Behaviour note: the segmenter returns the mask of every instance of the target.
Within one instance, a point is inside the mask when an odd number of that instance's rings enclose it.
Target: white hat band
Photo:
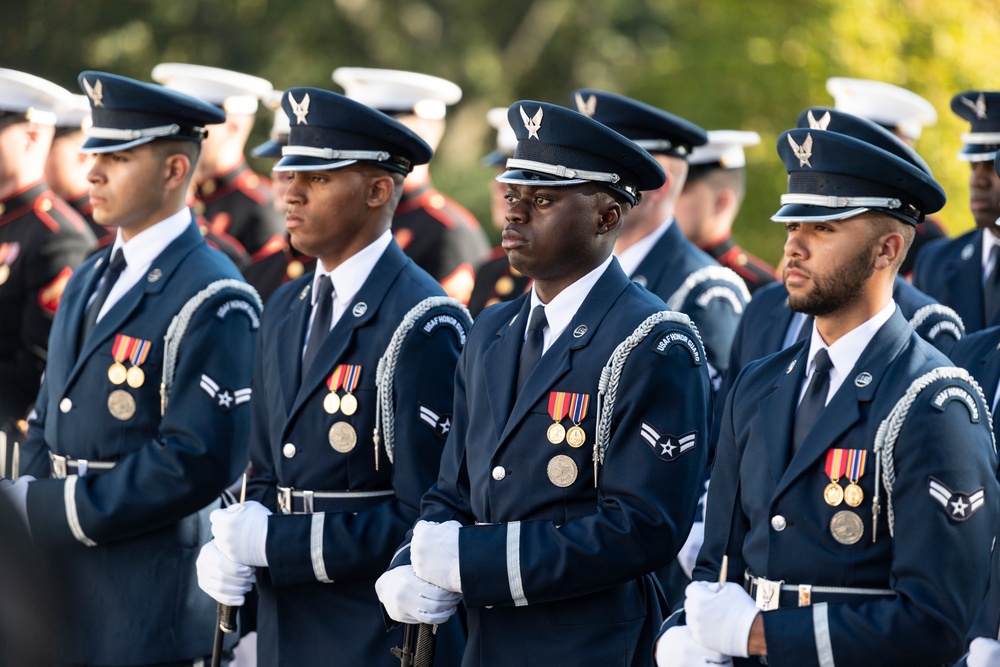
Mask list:
[[[799,194],[785,194],[780,197],[780,205],[797,204],[820,206],[830,208],[845,208],[852,207],[897,209],[902,207],[901,200],[894,198],[864,197],[842,197],[821,195]]]
[[[619,175],[614,173],[589,171],[569,168],[562,165],[553,165],[534,161],[510,158],[506,163],[507,169],[532,171],[570,179],[579,179],[617,184],[621,179]]]
[[[119,140],[128,141],[143,138],[152,138],[169,136],[177,134],[181,131],[181,127],[177,124],[138,129],[120,129],[103,127],[91,126],[87,131],[88,136],[96,139]]]
[[[979,145],[985,145],[1000,144],[1000,133],[963,133],[960,138],[964,144]]]
[[[302,146],[284,146],[282,149],[282,155],[287,156],[292,155],[310,157],[329,160],[373,160],[381,162],[388,160],[391,156],[387,151],[357,151],[337,150],[329,148],[318,148]]]

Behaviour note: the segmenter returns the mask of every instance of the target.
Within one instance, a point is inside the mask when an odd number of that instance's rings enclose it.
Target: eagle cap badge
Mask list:
[[[539,139],[538,132],[540,129],[543,116],[543,108],[540,107],[532,118],[529,118],[523,107],[519,107],[520,113],[524,126],[529,131],[528,139],[532,138]]]

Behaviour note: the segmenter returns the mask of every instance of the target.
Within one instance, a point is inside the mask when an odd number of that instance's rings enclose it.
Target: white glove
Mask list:
[[[442,589],[417,577],[411,565],[405,565],[390,570],[382,574],[376,582],[375,587],[377,594],[389,617],[400,623],[413,624],[439,624],[445,621],[454,613],[461,598],[461,594]]]
[[[230,606],[242,606],[245,601],[245,593],[251,590],[255,577],[253,569],[247,565],[235,563],[224,556],[217,547],[215,541],[210,541],[203,546],[196,561],[196,565],[199,587],[219,603]]]
[[[985,637],[978,637],[972,641],[966,662],[969,667],[990,667],[1000,664],[1000,643],[996,640]]]
[[[754,601],[742,587],[733,583],[720,584],[701,581],[695,581],[687,586],[684,606],[688,624],[695,640],[704,647],[734,657],[749,657],[748,642],[752,623],[760,611]]]
[[[7,480],[0,481],[0,492],[5,496],[22,520],[25,526],[28,527],[28,522],[26,506],[26,500],[29,483],[35,481],[34,477],[30,475],[24,475],[14,482]]]
[[[212,533],[218,550],[231,561],[247,565],[267,567],[266,545],[268,518],[272,513],[257,501],[247,501],[243,507],[233,505],[225,509],[218,509],[211,512]]]
[[[657,642],[655,650],[656,667],[700,667],[704,665],[727,665],[732,666],[732,660],[725,655],[706,649],[695,641],[689,627],[678,625],[667,630]]]
[[[705,526],[704,522],[695,522],[692,526],[691,530],[685,542],[682,546],[677,556],[677,560],[685,574],[691,579],[693,571],[696,564],[698,554],[704,541],[704,536]]]
[[[459,560],[459,531],[462,524],[453,520],[443,523],[418,521],[414,528],[410,548],[413,568],[417,576],[446,590],[458,593],[462,593]]]

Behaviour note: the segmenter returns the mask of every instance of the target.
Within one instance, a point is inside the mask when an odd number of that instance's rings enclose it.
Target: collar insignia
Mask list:
[[[595,115],[596,111],[597,99],[595,95],[591,95],[585,101],[580,93],[575,93],[575,101],[579,112],[591,118]]]
[[[98,78],[93,86],[84,77],[83,84],[84,82],[85,91],[92,101],[95,107],[103,107],[103,89],[102,82]]]
[[[296,117],[296,124],[308,124],[307,117],[309,110],[310,98],[308,93],[306,93],[301,102],[297,102],[291,94],[288,95],[293,112]]]
[[[528,139],[532,138],[539,139],[538,132],[540,129],[543,116],[543,109],[540,107],[534,117],[530,119],[522,107],[519,107],[521,117],[524,125],[529,132]]]
[[[978,97],[974,102],[964,97],[961,98],[961,102],[973,110],[977,119],[982,120],[987,119],[987,109],[984,94],[980,93]]]
[[[788,141],[796,157],[800,163],[799,167],[806,166],[813,168],[809,161],[812,155],[812,147],[813,141],[810,133],[809,133],[801,146],[800,146],[795,142],[791,135],[788,135]]]
[[[817,130],[827,130],[831,119],[831,117],[828,111],[818,120],[813,116],[812,110],[809,110],[807,114],[810,129]]]

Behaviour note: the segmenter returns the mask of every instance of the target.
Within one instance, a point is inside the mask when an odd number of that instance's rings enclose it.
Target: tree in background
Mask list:
[[[569,92],[578,87],[597,87],[632,96],[686,117],[708,129],[752,129],[762,134],[762,146],[748,150],[748,194],[734,231],[740,244],[773,263],[779,259],[785,230],[768,221],[784,189],[785,173],[773,149],[776,138],[810,104],[833,104],[824,87],[829,75],[879,79],[908,88],[930,100],[939,111],[939,125],[926,129],[917,147],[947,190],[950,202],[940,215],[952,235],[973,226],[968,210],[967,165],[955,160],[964,124],[949,112],[949,98],[963,89],[1000,87],[990,55],[1000,43],[1000,19],[994,0],[943,3],[932,0],[756,0],[642,0],[505,0],[175,0],[36,0],[30,3],[8,3],[0,13],[0,66],[28,71],[74,89],[77,72],[90,67],[147,80],[155,63],[173,61],[213,65],[266,77],[279,88],[307,85],[336,89],[329,76],[335,67],[345,65],[411,69],[452,79],[464,89],[464,99],[451,113],[448,133],[432,168],[438,186],[488,221],[488,182],[494,173],[478,161],[492,147],[493,135],[485,120],[486,110],[526,98],[569,104]],[[271,123],[264,110],[254,133],[262,141]]]

